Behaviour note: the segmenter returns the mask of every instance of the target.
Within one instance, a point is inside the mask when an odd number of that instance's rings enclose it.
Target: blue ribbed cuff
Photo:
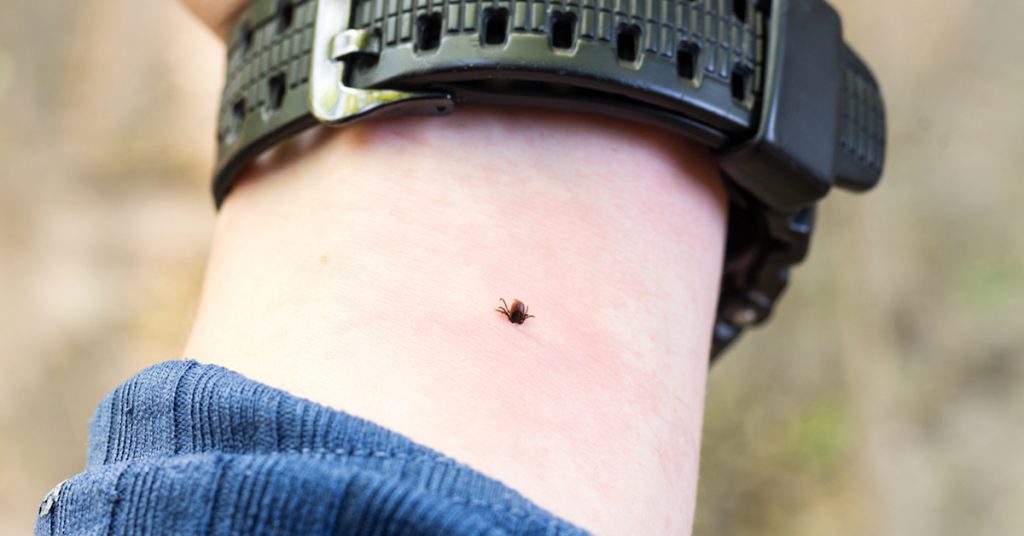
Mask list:
[[[218,367],[187,361],[171,361],[146,369],[111,392],[98,407],[92,422],[86,471],[60,484],[44,500],[36,526],[36,534],[101,534],[105,535],[158,534],[218,535],[235,534],[490,534],[584,534],[581,530],[551,515],[499,482],[376,424],[290,395]]]

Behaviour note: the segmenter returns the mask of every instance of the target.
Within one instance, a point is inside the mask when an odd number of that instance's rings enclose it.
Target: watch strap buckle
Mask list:
[[[311,58],[309,96],[309,110],[320,123],[337,125],[346,124],[372,116],[421,114],[442,115],[450,113],[454,105],[453,96],[442,91],[410,91],[387,89],[364,89],[349,86],[347,73],[355,59],[380,56],[381,50],[380,36],[370,29],[350,29],[352,0],[319,0],[317,10]]]

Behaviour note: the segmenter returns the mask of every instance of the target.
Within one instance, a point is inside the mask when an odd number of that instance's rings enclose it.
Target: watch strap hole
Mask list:
[[[416,46],[418,51],[429,51],[436,50],[440,45],[442,30],[442,17],[440,12],[432,12],[427,14],[423,14],[418,17],[416,23]]]
[[[677,48],[677,70],[679,77],[688,80],[694,80],[699,70],[700,46],[692,42],[682,41]]]
[[[746,23],[748,10],[748,0],[732,0],[733,13],[738,20],[742,23]]]
[[[294,19],[294,6],[291,1],[285,0],[281,0],[279,7],[277,18],[278,24],[278,31],[281,32],[285,31],[291,27]]]
[[[565,12],[556,10],[551,13],[551,44],[553,48],[560,49],[571,49],[574,47],[576,38],[576,28],[577,18],[575,13],[571,12]]]
[[[247,113],[247,104],[245,98],[240,98],[232,105],[231,112],[231,121],[225,137],[228,142],[234,141],[238,136]]]
[[[482,37],[483,44],[488,45],[502,45],[506,42],[508,34],[509,16],[508,9],[503,7],[489,7],[483,10],[483,19],[482,24],[483,28]]]
[[[641,32],[640,27],[634,24],[620,26],[617,34],[616,45],[618,59],[624,62],[632,63],[638,61]]]
[[[752,70],[747,66],[740,64],[735,64],[732,70],[730,78],[730,88],[733,99],[740,102],[746,102],[751,95],[752,83]]]
[[[280,109],[283,102],[287,86],[285,73],[277,73],[268,79],[267,84],[267,100],[265,104],[265,108],[266,112],[271,113]]]

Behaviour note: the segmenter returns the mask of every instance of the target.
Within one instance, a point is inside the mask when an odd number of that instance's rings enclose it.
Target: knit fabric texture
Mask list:
[[[42,501],[36,525],[36,535],[95,535],[175,534],[190,535],[269,534],[393,534],[424,535],[585,534],[581,530],[547,512],[499,482],[404,437],[365,420],[312,403],[245,378],[224,368],[187,361],[171,361],[148,368],[112,391],[99,406],[92,419],[86,471],[57,485]]]

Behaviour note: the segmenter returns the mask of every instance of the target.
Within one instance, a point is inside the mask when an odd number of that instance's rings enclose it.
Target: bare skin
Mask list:
[[[538,110],[506,110],[466,107],[445,118],[399,118],[350,126],[249,169],[219,213],[202,300],[185,353],[188,357],[225,366],[260,381],[382,424],[500,480],[558,516],[599,534],[688,534],[692,527],[706,371],[725,233],[726,199],[711,152],[648,127],[593,116]],[[243,2],[187,0],[186,4],[221,36]],[[495,310],[501,296],[518,296],[539,316],[519,326]]]

